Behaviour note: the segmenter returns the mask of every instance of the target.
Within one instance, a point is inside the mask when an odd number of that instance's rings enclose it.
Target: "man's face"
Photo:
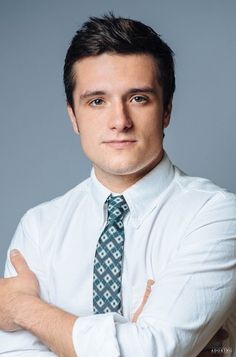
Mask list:
[[[106,54],[85,58],[75,63],[74,68],[76,83],[73,95],[74,103],[74,113],[69,106],[68,111],[75,132],[80,134],[82,147],[86,155],[93,163],[97,177],[132,175],[138,177],[142,176],[157,164],[162,154],[163,128],[168,126],[170,117],[171,105],[165,113],[163,109],[163,91],[157,79],[158,75],[155,61],[152,56],[143,54],[134,55]]]

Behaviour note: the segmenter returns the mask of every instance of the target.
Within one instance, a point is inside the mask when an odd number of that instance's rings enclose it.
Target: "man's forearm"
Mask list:
[[[76,356],[72,339],[72,330],[77,317],[47,303],[40,299],[39,286],[36,275],[30,270],[23,256],[19,252],[11,254],[11,261],[17,273],[16,277],[0,279],[0,329],[7,332],[14,331],[21,329],[29,331],[35,336],[59,357],[72,357]],[[142,312],[142,310],[147,301],[151,292],[151,286],[155,281],[148,280],[145,294],[142,302],[138,309],[135,313],[132,320],[135,323]],[[211,347],[226,339],[228,336],[223,334],[221,329],[211,341]]]
[[[15,319],[15,323],[24,329],[32,333],[51,350],[58,356],[63,357],[75,357],[76,355],[73,345],[72,338],[72,331],[74,323],[77,317],[66,312],[56,307],[44,302],[37,297],[29,296],[27,298],[23,297],[18,300],[19,307]]]
[[[51,350],[58,356],[63,357],[72,357],[76,356],[73,345],[72,336],[73,325],[77,317],[47,303],[40,299],[40,293],[38,281],[36,275],[30,270],[26,261],[18,250],[12,250],[10,256],[11,262],[17,272],[17,276],[4,279],[0,279],[0,329],[4,331],[15,331],[19,329],[23,329],[29,331],[34,335]]]

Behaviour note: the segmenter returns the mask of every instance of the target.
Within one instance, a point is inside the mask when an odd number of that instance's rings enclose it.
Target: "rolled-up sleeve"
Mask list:
[[[101,314],[81,317],[77,319],[74,325],[73,332],[73,340],[77,355],[81,357],[89,356],[106,357],[104,356],[115,357],[120,357],[120,351],[116,334],[116,324],[127,323],[127,320],[118,314],[116,313],[108,313],[106,314]]]
[[[185,233],[174,256],[169,262],[165,270],[160,274],[158,282],[154,285],[150,296],[137,322],[133,323],[113,314],[98,315],[78,318],[73,328],[73,341],[78,356],[83,357],[132,357],[136,356],[141,357],[193,357],[199,354],[209,341],[235,310],[236,302],[236,203],[235,198],[227,198],[222,194],[211,200],[198,212],[187,228]],[[234,346],[229,346],[233,350]]]

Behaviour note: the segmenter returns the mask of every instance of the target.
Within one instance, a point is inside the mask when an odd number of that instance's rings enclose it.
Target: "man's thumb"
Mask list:
[[[12,249],[10,253],[10,258],[11,262],[15,269],[17,273],[18,274],[22,273],[27,272],[30,270],[28,265],[22,254],[21,254],[19,250],[15,249]]]

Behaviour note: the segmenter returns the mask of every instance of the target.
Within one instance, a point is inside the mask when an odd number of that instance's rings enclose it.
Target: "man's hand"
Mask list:
[[[221,348],[223,342],[228,338],[228,334],[227,331],[222,328],[220,328],[208,344],[203,350],[197,357],[214,357],[212,356],[222,357],[225,355],[224,354],[220,352],[220,346]],[[152,285],[156,282],[153,280],[149,279],[147,282],[146,289],[141,303],[136,311],[133,316],[131,321],[133,322],[137,322],[138,318],[142,312],[143,309],[151,293],[151,291]]]
[[[72,329],[77,317],[47,303],[40,299],[39,292],[39,283],[34,273],[29,268],[24,258],[19,251],[15,250],[10,254],[11,261],[18,275],[16,277],[0,279],[0,329],[8,332],[23,329],[32,333],[43,343],[58,356],[65,357],[75,357],[76,355],[73,345],[72,338]]]
[[[156,282],[153,280],[149,279],[147,282],[146,289],[144,294],[143,299],[140,305],[134,314],[132,318],[132,322],[136,322],[144,307],[148,299],[151,292],[151,286]]]
[[[30,296],[39,297],[39,286],[38,281],[35,275],[29,268],[24,258],[18,250],[12,250],[10,256],[11,262],[15,269],[18,275],[16,277],[0,279],[0,330],[9,331],[16,331],[22,328],[16,323],[17,313],[18,315],[18,309],[21,309],[24,304],[25,299]]]

